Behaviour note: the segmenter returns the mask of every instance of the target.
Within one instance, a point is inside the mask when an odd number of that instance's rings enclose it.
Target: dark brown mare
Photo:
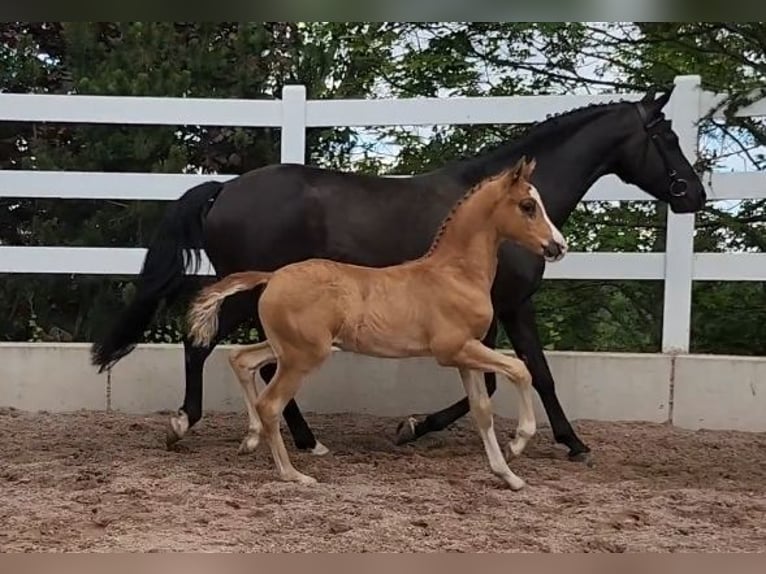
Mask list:
[[[455,202],[481,180],[513,165],[523,154],[538,159],[532,182],[539,190],[553,224],[560,229],[592,184],[604,175],[613,174],[669,205],[675,213],[696,212],[707,200],[703,184],[681,151],[677,137],[661,111],[670,99],[670,90],[656,99],[653,90],[639,102],[617,102],[576,109],[534,125],[524,137],[482,154],[409,179],[345,173],[299,165],[274,165],[260,168],[224,183],[208,182],[192,188],[170,206],[145,259],[134,299],[105,335],[93,344],[93,363],[105,370],[134,348],[148,326],[160,302],[177,298],[184,283],[184,271],[203,248],[220,278],[240,270],[269,270],[314,257],[373,267],[393,265],[420,257],[428,248],[440,224]],[[572,459],[584,459],[590,450],[576,435],[559,402],[536,326],[532,297],[542,281],[545,260],[508,241],[500,246],[498,272],[491,291],[495,316],[484,343],[491,347],[495,344],[498,322],[502,323],[518,356],[526,362],[548,417],[555,440],[567,446]],[[253,295],[244,293],[227,299],[221,311],[218,334],[211,345],[198,347],[184,340],[186,389],[183,405],[172,419],[167,441],[174,443],[202,417],[202,374],[204,362],[217,342],[253,316]],[[397,429],[397,442],[402,443],[445,427],[470,411],[466,398],[421,420],[406,419]],[[283,414],[297,447],[321,454],[327,450],[317,441],[294,400],[288,403]],[[496,389],[495,374],[484,375],[490,396]],[[274,365],[266,365],[260,372],[266,382],[274,375]]]

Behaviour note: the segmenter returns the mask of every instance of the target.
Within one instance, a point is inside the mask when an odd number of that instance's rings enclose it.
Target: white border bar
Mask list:
[[[236,126],[247,127],[279,127],[281,123],[281,100],[261,100],[194,98],[104,96],[78,95],[20,94],[0,94],[0,121],[59,122],[111,124],[180,125]]]

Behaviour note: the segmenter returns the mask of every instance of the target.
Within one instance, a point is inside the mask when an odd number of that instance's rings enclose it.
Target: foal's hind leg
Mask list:
[[[293,467],[283,441],[279,426],[279,416],[287,402],[293,398],[298,391],[304,379],[310,372],[319,367],[331,351],[330,340],[326,347],[309,349],[308,352],[292,352],[286,356],[281,353],[276,375],[259,397],[256,405],[257,413],[263,426],[263,432],[269,443],[274,460],[281,478],[285,480],[308,484],[316,483],[316,479],[300,472]]]
[[[524,481],[512,472],[504,459],[495,434],[493,425],[492,406],[487,390],[477,371],[465,368],[459,368],[461,378],[466,391],[471,410],[480,433],[491,468],[494,474],[501,478],[509,485],[512,490],[518,490],[524,487]]]
[[[264,433],[270,447],[274,461],[280,476],[283,480],[298,482],[304,484],[316,484],[316,479],[300,472],[293,467],[286,449],[279,426],[279,415],[287,401],[298,391],[304,375],[299,371],[289,368],[283,368],[281,364],[277,370],[276,376],[260,396],[256,406],[263,428]]]
[[[266,363],[276,359],[268,340],[260,343],[235,349],[229,355],[229,360],[232,367],[242,388],[249,418],[248,431],[239,448],[239,454],[253,452],[259,443],[262,426],[256,410],[256,404],[258,396],[257,386],[254,377],[258,369]]]
[[[307,422],[303,416],[295,400],[289,400],[282,414],[297,449],[308,451],[317,456],[322,456],[329,453],[329,449],[317,440]],[[276,363],[269,363],[260,368],[260,376],[267,386],[273,378],[276,372]],[[262,324],[259,317],[256,317],[256,329],[261,340],[265,340],[267,338]]]

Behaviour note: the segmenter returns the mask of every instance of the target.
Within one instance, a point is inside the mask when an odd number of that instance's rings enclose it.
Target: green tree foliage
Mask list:
[[[284,83],[305,83],[309,97],[363,97],[377,79],[377,69],[385,64],[389,25],[358,24],[224,23],[196,24],[134,22],[130,23],[89,23],[1,24],[0,33],[5,40],[0,55],[0,79],[4,92],[27,92],[239,98],[278,98]],[[37,124],[2,124],[0,135],[2,169],[19,169],[143,172],[197,172],[238,174],[279,160],[279,130],[182,126],[136,126]],[[12,200],[0,202],[0,242],[12,245],[145,246],[151,238],[165,206],[162,202],[115,202],[68,200]],[[49,338],[88,340],[132,292],[130,278],[106,280],[94,277],[57,277],[12,275],[4,277],[0,304],[11,312],[1,335],[6,339]],[[344,167],[351,139],[350,131],[314,130],[308,134],[310,161]],[[152,340],[178,340],[178,315],[164,314],[148,337]]]
[[[704,163],[715,169],[728,169],[738,157],[737,169],[763,169],[766,131],[758,120],[734,117],[733,110],[762,95],[766,80],[766,27],[759,23],[227,23],[0,23],[0,91],[235,98],[275,98],[286,83],[306,84],[309,98],[349,98],[498,95],[644,90],[653,83],[668,84],[676,74],[701,74],[706,89],[732,93],[725,122],[709,119],[701,124]],[[279,130],[189,126],[133,126],[11,123],[0,123],[0,168],[99,171],[238,174],[279,160]],[[661,343],[662,283],[656,282],[598,281],[547,281],[536,297],[540,324],[548,349],[657,351]],[[423,128],[311,129],[307,135],[308,163],[380,173],[417,173],[520,135],[527,126],[430,126]],[[6,275],[0,288],[0,306],[7,314],[0,336],[9,340],[41,339],[90,340],[132,292],[131,278],[69,277]],[[155,230],[165,203],[7,199],[0,201],[0,243],[11,245],[145,246]],[[762,283],[697,283],[694,290],[692,350],[758,355],[764,352],[766,299]],[[666,208],[648,202],[582,204],[564,229],[577,251],[663,251]],[[764,201],[745,201],[735,205],[713,204],[699,216],[696,246],[698,251],[764,250]],[[163,310],[146,340],[177,341],[181,327],[178,309]]]

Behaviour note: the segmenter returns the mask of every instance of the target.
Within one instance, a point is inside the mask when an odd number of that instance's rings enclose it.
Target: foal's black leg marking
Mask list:
[[[170,427],[167,433],[166,442],[169,449],[182,438],[188,430],[194,426],[202,417],[203,379],[203,371],[204,363],[218,343],[232,332],[244,321],[251,318],[255,308],[254,300],[251,293],[249,297],[235,296],[228,299],[223,303],[219,316],[219,326],[218,331],[211,345],[206,347],[196,347],[185,336],[184,341],[185,383],[185,392],[183,404],[179,409],[177,415],[172,417]]]
[[[537,328],[535,311],[532,301],[528,300],[511,315],[499,315],[502,323],[511,341],[517,355],[525,361],[533,379],[533,385],[540,397],[550,422],[555,441],[569,447],[569,459],[577,461],[587,461],[587,455],[591,450],[577,436],[565,414],[556,394],[554,380],[543,352],[543,348]]]
[[[395,442],[399,445],[411,442],[428,433],[442,430],[469,412],[470,408],[468,398],[464,398],[437,412],[426,415],[422,420],[418,420],[414,417],[410,417],[397,425]],[[495,318],[492,323],[483,343],[491,348],[495,348],[498,324]],[[496,373],[484,373],[486,389],[491,397],[496,389]]]

